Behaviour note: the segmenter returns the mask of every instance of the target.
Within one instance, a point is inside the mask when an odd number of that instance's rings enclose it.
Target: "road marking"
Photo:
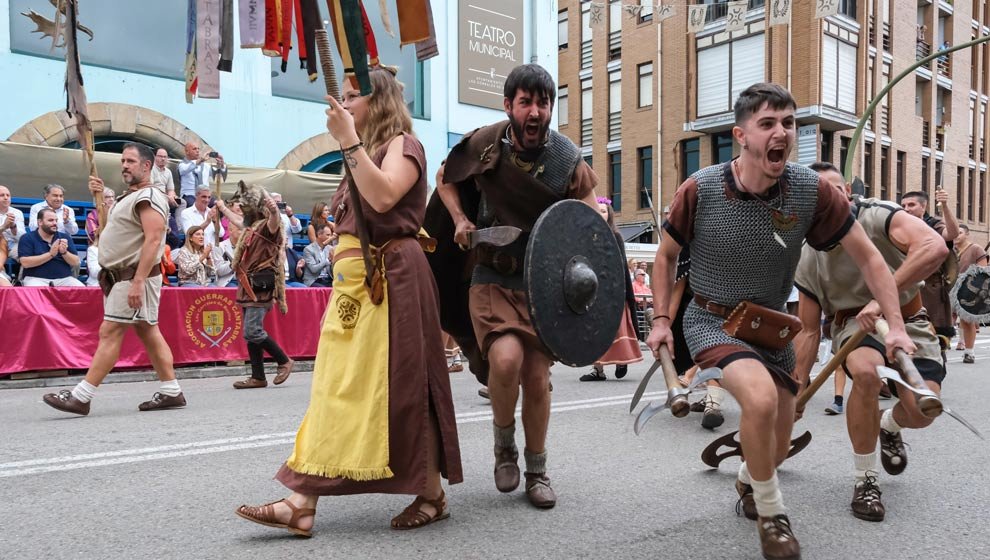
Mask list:
[[[0,478],[57,472],[81,469],[217,453],[290,444],[294,443],[296,432],[284,432],[177,444],[39,459],[0,463]],[[629,394],[562,402],[551,405],[551,413],[565,412],[628,404],[633,395]],[[456,413],[456,424],[464,424],[492,420],[491,410]],[[666,391],[644,393],[644,397],[666,397]]]

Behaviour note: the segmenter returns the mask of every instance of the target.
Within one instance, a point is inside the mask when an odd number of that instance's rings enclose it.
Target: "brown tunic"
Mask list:
[[[270,231],[267,219],[245,229],[242,251],[235,269],[238,281],[236,296],[237,303],[244,307],[256,307],[271,308],[274,297],[274,291],[253,290],[255,299],[250,296],[246,289],[251,274],[267,270],[276,272],[282,263],[284,243],[284,238],[281,228],[281,221],[275,232]]]
[[[964,273],[972,266],[976,264],[982,259],[986,257],[987,253],[981,249],[976,243],[970,243],[967,247],[961,248],[958,252],[959,266],[958,268],[960,276]]]
[[[937,334],[950,338],[955,336],[949,292],[950,286],[945,282],[940,268],[930,275],[925,281],[921,291],[923,305],[928,313],[931,324],[935,327]],[[926,214],[923,220],[937,232],[942,235],[946,227],[942,219]],[[950,253],[949,258],[955,258]]]
[[[392,478],[360,482],[342,478],[327,478],[296,473],[283,464],[275,478],[292,490],[309,495],[341,495],[367,493],[420,494],[425,492],[429,443],[432,439],[431,413],[439,425],[440,447],[439,465],[442,474],[452,485],[463,481],[455,416],[440,324],[436,286],[422,249],[417,242],[392,243],[384,258],[388,282],[389,324],[389,466],[394,474]],[[377,213],[362,198],[362,205],[371,244],[380,247],[392,239],[416,237],[424,218],[427,189],[425,152],[420,142],[408,133],[404,138],[403,154],[419,165],[420,177],[410,191],[389,212]],[[338,233],[358,235],[348,192],[350,186],[345,178],[331,202]],[[380,167],[388,148],[383,145],[371,158]]]

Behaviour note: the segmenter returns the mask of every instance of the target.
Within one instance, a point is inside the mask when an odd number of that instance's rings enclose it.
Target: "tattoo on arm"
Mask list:
[[[346,162],[349,168],[355,168],[358,166],[358,162],[354,156],[350,153],[345,153],[344,156]]]

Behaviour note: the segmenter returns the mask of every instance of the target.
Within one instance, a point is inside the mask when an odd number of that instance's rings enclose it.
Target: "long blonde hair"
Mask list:
[[[396,78],[396,68],[380,66],[372,69],[369,74],[373,88],[373,92],[368,99],[368,110],[361,135],[369,155],[375,154],[379,148],[386,145],[394,138],[403,133],[412,134],[412,119],[403,96],[403,85]]]

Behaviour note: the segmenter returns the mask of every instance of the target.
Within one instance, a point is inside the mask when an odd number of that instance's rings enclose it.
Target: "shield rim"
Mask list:
[[[549,344],[541,333],[538,320],[534,319],[538,316],[534,311],[531,277],[531,273],[533,269],[531,256],[533,251],[534,241],[538,236],[532,233],[539,230],[553,210],[558,207],[578,204],[584,207],[601,221],[603,237],[610,240],[614,247],[616,242],[613,232],[595,210],[582,201],[573,199],[565,199],[555,203],[545,210],[536,221],[530,233],[530,237],[527,243],[524,275],[527,297],[527,305],[533,328],[544,347],[558,361],[571,367],[583,367],[594,363],[597,357],[590,362],[576,361],[559,356]],[[621,303],[619,311],[614,318],[614,325],[600,324],[603,331],[615,333],[620,327],[625,307],[625,285],[621,284],[622,288]],[[613,337],[598,357],[607,352],[612,343]],[[617,258],[621,259],[621,254],[617,246],[615,247]],[[625,274],[624,266],[620,273]],[[602,315],[597,315],[596,320],[600,319]],[[602,300],[600,294],[597,299]]]
[[[990,320],[990,313],[982,315],[976,315],[963,308],[958,300],[958,291],[969,276],[975,276],[981,272],[990,276],[990,266],[978,266],[974,265],[969,267],[966,271],[958,276],[956,281],[950,290],[949,295],[952,308],[960,319],[968,322],[981,323]]]

